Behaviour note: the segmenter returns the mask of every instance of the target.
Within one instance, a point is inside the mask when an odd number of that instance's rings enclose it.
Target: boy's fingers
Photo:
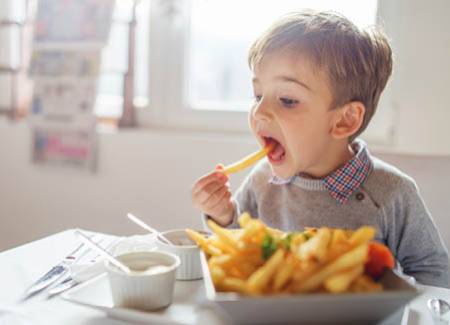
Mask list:
[[[203,190],[203,188],[212,182],[220,180],[224,183],[229,179],[223,173],[217,172],[213,172],[204,176],[203,176],[197,180],[192,190],[193,194],[194,195]]]
[[[223,173],[222,172],[224,171],[225,167],[223,164],[217,164],[215,170],[220,172],[222,173],[222,176],[221,177],[225,179],[226,177],[227,181],[229,179],[228,175],[227,175]]]
[[[224,186],[211,195],[204,203],[204,205],[207,209],[211,209],[215,206],[229,193],[229,189],[228,188]]]
[[[216,205],[215,205],[209,209],[211,215],[222,215],[231,209],[233,209],[233,205],[231,199],[231,194],[230,192],[226,192]]]
[[[223,188],[227,189],[229,187],[226,187],[223,183],[219,182],[212,182],[205,186],[202,191],[199,191],[194,197],[196,201],[203,205],[218,191],[219,191]]]

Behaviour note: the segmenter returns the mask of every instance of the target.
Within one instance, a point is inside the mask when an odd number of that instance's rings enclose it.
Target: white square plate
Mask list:
[[[173,303],[168,307],[164,309],[150,312],[124,308],[114,307],[107,274],[103,274],[80,285],[61,295],[62,298],[73,303],[103,311],[110,317],[132,322],[154,323],[161,324],[196,324],[198,314],[196,310],[198,303],[204,300],[204,288],[199,281],[176,281]]]

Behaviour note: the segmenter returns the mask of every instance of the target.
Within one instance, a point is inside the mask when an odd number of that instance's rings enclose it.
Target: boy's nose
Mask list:
[[[253,112],[253,116],[256,120],[265,121],[270,121],[272,118],[272,114],[268,105],[265,100],[261,100],[254,108]]]

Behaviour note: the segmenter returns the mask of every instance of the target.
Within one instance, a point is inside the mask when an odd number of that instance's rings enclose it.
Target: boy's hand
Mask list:
[[[234,207],[229,186],[228,177],[222,172],[223,166],[218,164],[215,171],[212,172],[203,176],[196,181],[192,189],[192,201],[194,206],[223,226],[225,226],[231,223],[234,213]]]

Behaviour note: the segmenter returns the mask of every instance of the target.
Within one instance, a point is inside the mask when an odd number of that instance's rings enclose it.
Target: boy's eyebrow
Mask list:
[[[286,76],[279,76],[275,78],[278,79],[282,81],[291,82],[295,83],[311,91],[311,88],[305,83],[295,78]]]
[[[312,89],[305,83],[294,78],[286,76],[277,76],[275,79],[287,82],[292,82],[297,84],[305,88],[310,91],[312,91]],[[252,84],[259,83],[259,82],[258,78],[254,77],[253,79],[252,77]]]

